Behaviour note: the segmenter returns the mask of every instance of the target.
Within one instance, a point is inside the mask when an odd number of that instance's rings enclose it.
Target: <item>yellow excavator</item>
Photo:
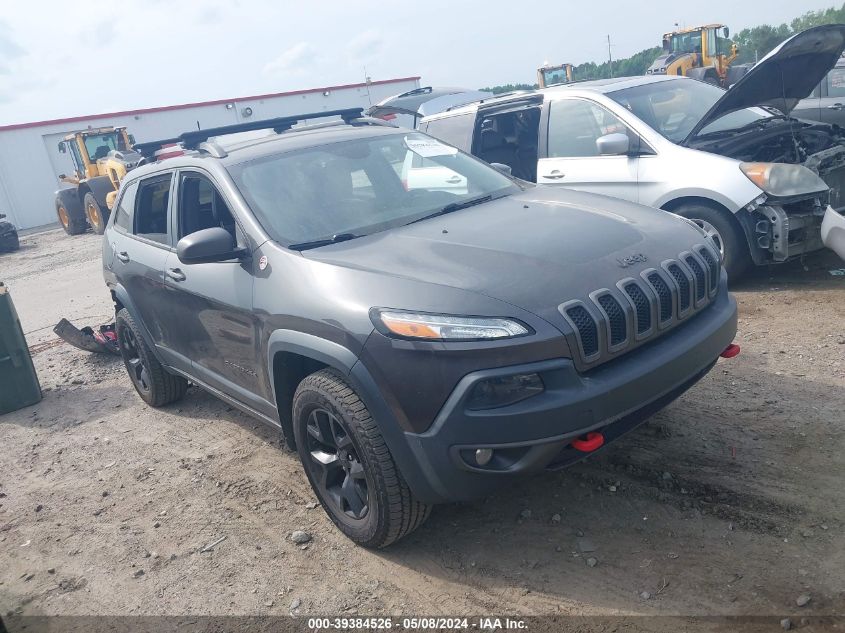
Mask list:
[[[142,155],[133,150],[134,138],[124,127],[101,127],[72,132],[64,137],[58,144],[59,152],[69,154],[74,168],[73,175],[60,174],[59,181],[67,186],[56,191],[55,203],[58,220],[66,232],[71,235],[83,233],[90,227],[95,233],[102,234],[108,220],[120,183],[128,171],[137,166],[142,159]]]
[[[663,52],[647,69],[646,74],[663,75],[683,75],[727,88],[734,83],[747,71],[747,67],[730,67],[738,53],[737,45],[729,39],[730,32],[727,26],[720,24],[709,24],[701,26],[680,29],[663,35]]]
[[[537,69],[537,83],[539,88],[544,88],[556,85],[571,83],[573,80],[573,65],[568,63],[552,66],[547,63]]]

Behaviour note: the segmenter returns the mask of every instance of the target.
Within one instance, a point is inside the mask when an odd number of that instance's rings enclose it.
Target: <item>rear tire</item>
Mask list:
[[[119,311],[116,318],[116,332],[120,348],[120,352],[131,381],[142,399],[151,406],[160,407],[181,399],[187,390],[188,384],[184,378],[169,373],[157,360],[145,342],[137,325],[125,307]]]
[[[83,203],[87,222],[90,226],[94,233],[102,235],[105,230],[109,215],[108,210],[104,210],[91,192],[86,192]]]
[[[78,200],[74,200],[69,196],[57,196],[55,202],[57,218],[62,227],[68,235],[77,235],[85,232],[88,228],[88,224],[83,210]]]
[[[750,252],[744,233],[738,221],[730,215],[727,210],[719,210],[702,204],[688,203],[671,210],[676,214],[691,220],[695,221],[709,232],[708,224],[715,230],[717,235],[714,241],[723,255],[723,265],[726,270],[731,281],[737,281],[746,274],[752,263]]]
[[[375,422],[355,391],[341,376],[329,368],[307,376],[300,384],[294,396],[292,409],[295,438],[299,455],[310,483],[329,517],[341,531],[357,544],[369,548],[383,548],[412,532],[426,520],[432,507],[416,500],[402,476]]]

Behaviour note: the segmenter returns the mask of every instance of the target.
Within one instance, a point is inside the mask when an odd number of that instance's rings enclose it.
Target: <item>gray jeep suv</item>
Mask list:
[[[103,243],[104,275],[117,309],[117,333],[126,368],[141,398],[157,407],[181,398],[190,382],[281,430],[287,447],[297,450],[313,489],[332,521],[356,543],[382,548],[414,530],[427,518],[432,504],[485,496],[520,475],[569,465],[632,429],[703,377],[720,356],[734,356],[737,311],[713,242],[690,221],[617,199],[523,183],[450,146],[418,132],[382,125],[355,109],[294,117],[186,133],[177,138],[137,146],[147,158],[123,182]],[[277,132],[250,139],[225,135],[262,128]],[[296,128],[297,121],[329,115],[343,118]],[[457,184],[439,187],[445,169]],[[440,171],[430,180],[420,170]]]

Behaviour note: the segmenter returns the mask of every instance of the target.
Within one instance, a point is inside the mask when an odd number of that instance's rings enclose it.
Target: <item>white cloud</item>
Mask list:
[[[272,75],[289,74],[301,72],[304,67],[312,64],[316,53],[313,48],[306,42],[299,42],[286,50],[263,67],[262,72],[267,75]]]
[[[351,60],[359,62],[364,62],[379,56],[383,51],[385,47],[385,40],[381,33],[375,29],[370,29],[359,34],[350,41],[347,46],[347,51]]]

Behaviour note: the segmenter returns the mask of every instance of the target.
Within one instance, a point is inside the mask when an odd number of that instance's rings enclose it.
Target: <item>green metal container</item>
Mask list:
[[[0,414],[16,410],[39,402],[42,398],[41,390],[17,313],[7,288],[0,281]]]

